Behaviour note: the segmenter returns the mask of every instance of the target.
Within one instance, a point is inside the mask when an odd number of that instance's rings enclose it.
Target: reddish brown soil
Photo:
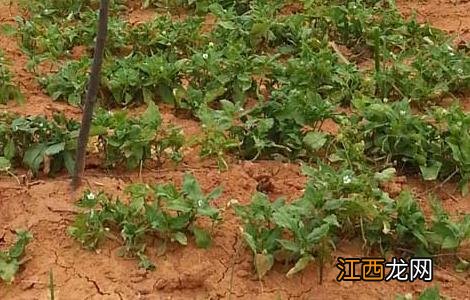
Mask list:
[[[434,283],[382,283],[352,282],[337,283],[335,279],[338,273],[333,261],[326,265],[324,282],[320,286],[317,265],[313,264],[300,274],[289,279],[284,276],[289,267],[277,266],[261,281],[254,280],[251,254],[239,245],[239,224],[227,204],[232,198],[246,204],[258,185],[257,177],[269,176],[273,188],[270,192],[271,199],[285,194],[291,199],[301,195],[306,179],[300,174],[298,165],[275,162],[231,162],[228,172],[219,172],[211,161],[199,161],[198,155],[189,149],[183,164],[176,168],[167,166],[152,170],[144,170],[140,176],[137,172],[87,170],[87,180],[90,188],[120,195],[128,183],[141,181],[152,183],[172,181],[180,185],[184,172],[191,171],[197,177],[206,192],[221,184],[224,188],[224,195],[214,203],[223,210],[224,220],[215,231],[214,245],[208,250],[197,249],[192,242],[188,247],[171,246],[164,255],[158,257],[150,246],[150,258],[158,265],[154,273],[139,270],[135,261],[122,258],[117,255],[118,244],[109,240],[96,252],[87,251],[68,236],[67,229],[77,210],[74,205],[76,198],[69,190],[69,179],[65,174],[54,178],[42,178],[29,187],[19,185],[10,177],[0,177],[0,237],[4,237],[5,243],[0,239],[0,247],[10,245],[14,238],[12,231],[19,228],[28,228],[35,238],[27,248],[27,261],[11,286],[0,282],[0,299],[48,299],[48,282],[49,270],[53,271],[56,287],[56,299],[287,299],[393,299],[397,293],[416,293],[425,287],[439,283],[442,293],[454,299],[470,299],[469,273],[454,273],[452,263],[443,263],[435,269]],[[42,114],[51,115],[53,111],[63,111],[69,116],[79,116],[79,111],[64,104],[53,101],[40,89],[32,74],[25,69],[27,58],[20,50],[14,38],[0,36],[0,44],[6,56],[12,63],[12,70],[26,97],[26,103],[23,107],[12,103],[0,109],[26,114]],[[436,25],[444,29],[457,30],[456,20],[462,19],[462,28],[470,28],[470,21],[468,17],[469,5],[463,1],[455,6],[437,1],[429,1],[425,3],[406,2],[403,7],[417,7]],[[461,198],[453,185],[447,184],[437,190],[444,207],[453,215],[470,212],[470,197]],[[413,178],[404,178],[387,187],[392,194],[410,187],[428,213],[429,209],[427,194],[434,186]],[[198,124],[193,121],[175,117],[170,108],[161,106],[161,111],[165,121],[182,126],[187,136],[192,136],[199,132]],[[361,240],[340,242],[334,256],[352,257],[363,256]],[[12,19],[4,0],[0,1],[0,21],[11,23]],[[329,132],[336,132],[336,126],[327,121],[322,128]],[[139,15],[135,10],[131,16],[132,22],[139,22]],[[149,18],[153,13],[146,11],[143,19]],[[12,14],[18,13],[15,6]]]
[[[456,36],[458,40],[470,41],[470,1],[466,0],[429,0],[425,1],[415,0],[397,0],[397,4],[405,16],[409,16],[415,10],[419,22],[429,22],[434,26]]]

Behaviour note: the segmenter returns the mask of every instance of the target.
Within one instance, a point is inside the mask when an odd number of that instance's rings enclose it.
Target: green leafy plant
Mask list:
[[[165,56],[161,55],[145,56],[137,55],[133,55],[104,65],[102,82],[100,90],[100,98],[101,104],[109,106],[128,106],[160,100],[171,103],[175,102],[172,90],[181,87],[178,83],[179,71],[182,67],[183,61],[176,61]],[[60,68],[58,72],[41,79],[41,83],[54,100],[65,100],[70,104],[77,106],[81,104],[81,100],[85,92],[87,81],[87,73],[91,62],[89,58],[85,57],[77,61],[71,61]]]
[[[22,258],[26,247],[31,240],[33,236],[27,231],[17,231],[17,240],[8,250],[4,251],[0,251],[0,279],[7,283],[11,283],[14,279],[16,274],[23,263]]]
[[[377,189],[378,181],[364,175],[357,177],[349,170],[336,171],[325,166],[317,170],[306,167],[305,171],[311,178],[302,197],[287,204],[280,199],[271,204],[266,196],[261,194],[254,194],[251,204],[245,206],[235,205],[235,211],[242,221],[244,228],[243,234],[246,242],[253,251],[255,259],[254,264],[260,278],[272,267],[275,259],[296,262],[293,266],[286,275],[291,276],[307,267],[310,262],[318,260],[321,266],[329,259],[331,251],[335,246],[336,235],[340,233],[347,234],[360,234],[364,237],[380,233],[384,225],[383,221],[390,221],[381,215],[380,207],[391,205],[391,201]],[[385,172],[380,174],[382,182],[388,180],[392,177]],[[380,242],[378,236],[367,241],[371,245]],[[375,204],[377,208],[371,207],[370,202]]]
[[[391,63],[387,63],[379,72],[375,74],[375,79],[377,88],[376,92],[377,96],[392,99],[400,99],[404,97],[408,98],[412,101],[419,102],[429,101],[438,102],[442,97],[469,90],[470,86],[470,60],[467,55],[453,48],[450,44],[446,43],[435,45],[432,42],[415,55],[404,53],[393,59]]]
[[[113,113],[101,110],[96,113],[93,120],[91,134],[93,138],[89,146],[90,151],[94,153],[104,153],[106,167],[125,164],[128,168],[133,169],[138,167],[145,161],[153,159],[162,164],[166,158],[178,163],[182,158],[181,150],[184,144],[184,137],[178,128],[161,124],[161,117],[157,107],[152,102],[144,113],[139,117],[130,118],[124,113]],[[51,120],[41,116],[31,117],[20,117],[9,114],[2,114],[0,118],[0,170],[8,172],[12,166],[22,164],[37,174],[42,169],[45,174],[52,174],[65,168],[71,173],[74,166],[74,153],[76,149],[76,139],[78,135],[79,123],[72,119],[67,119],[64,115],[56,114]]]
[[[94,0],[88,1],[78,1],[74,0],[62,1],[54,1],[21,1],[20,6],[24,11],[24,16],[20,16],[16,17],[17,25],[15,32],[20,40],[20,44],[22,48],[31,58],[37,57],[54,61],[60,58],[69,56],[74,47],[79,46],[84,46],[89,52],[92,48],[94,38],[96,35],[96,25],[97,15],[96,10],[99,6],[99,2]],[[107,54],[119,54],[126,46],[129,29],[127,23],[120,18],[115,16],[119,9],[118,1],[111,1],[111,8],[112,14],[109,21],[109,31],[107,43]]]
[[[275,261],[293,262],[294,266],[288,271],[287,276],[291,276],[307,267],[312,261],[316,261],[322,266],[329,259],[337,241],[344,238],[362,238],[366,250],[379,250],[382,254],[399,249],[404,249],[422,255],[427,255],[446,250],[454,251],[470,240],[468,233],[468,215],[457,221],[451,221],[446,213],[436,208],[432,222],[426,223],[423,211],[410,192],[404,190],[395,200],[380,188],[381,184],[393,179],[396,171],[391,167],[380,172],[364,172],[358,173],[344,166],[338,169],[322,164],[317,168],[303,167],[304,172],[309,178],[303,196],[288,203],[281,199],[271,202],[264,194],[255,194],[248,205],[234,205],[235,212],[243,224],[243,236],[246,243],[253,253],[255,268],[260,279],[272,268]],[[322,276],[322,268],[320,268],[320,279]]]
[[[188,16],[183,20],[178,20],[172,19],[170,15],[164,15],[155,18],[151,21],[139,24],[132,28],[129,39],[135,42],[132,45],[134,53],[139,53],[150,56],[159,53],[170,53],[175,55],[179,58],[187,57],[192,50],[200,45],[206,44],[206,39],[201,33],[201,27],[203,22],[203,18],[194,16]]]
[[[284,199],[279,199],[272,203],[269,200],[267,196],[261,193],[257,193],[252,196],[250,204],[243,206],[237,204],[233,206],[236,214],[242,220],[243,229],[242,233],[244,240],[253,253],[254,264],[258,277],[261,278],[271,269],[274,263],[274,254],[279,248],[279,240],[282,234],[282,228],[276,225],[273,221],[273,215],[276,210],[285,205]]]
[[[427,237],[431,246],[435,248],[435,251],[439,251],[446,250],[455,252],[464,243],[470,239],[470,215],[467,215],[457,222],[451,220],[448,214],[444,210],[438,200],[434,199],[432,207],[433,209],[433,217],[431,226]]]
[[[70,61],[63,65],[57,73],[40,79],[41,83],[53,100],[57,100],[61,99],[66,100],[70,105],[78,106],[82,104],[82,100],[87,83],[87,77],[88,71],[91,61],[89,58],[84,58],[77,61]]]
[[[41,166],[46,174],[62,169],[64,166],[70,170],[73,166],[73,152],[75,148],[74,141],[74,133],[78,128],[78,122],[66,119],[63,115],[55,115],[51,121],[42,116],[32,117],[17,117],[7,114],[2,116],[1,121],[0,140],[1,152],[4,158],[12,163],[22,163],[36,174],[37,174]]]
[[[182,155],[180,151],[184,143],[184,138],[179,129],[172,127],[165,128],[162,124],[162,120],[157,106],[152,102],[150,102],[148,108],[141,116],[141,118],[127,118],[125,113],[121,112],[115,113],[102,112],[102,115],[96,117],[93,124],[97,131],[106,132],[99,137],[104,148],[106,157],[107,164],[111,166],[119,164],[125,163],[129,169],[136,169],[143,161],[155,158],[161,163],[164,158],[169,158],[177,163],[182,159]]]
[[[365,141],[364,150],[368,155],[376,158],[386,164],[394,163],[409,167],[411,170],[419,168],[420,172],[425,180],[434,180],[438,178],[449,178],[455,175],[460,175],[460,186],[464,194],[468,191],[468,166],[470,159],[469,146],[469,116],[458,107],[454,107],[449,110],[437,109],[428,115],[420,115],[412,113],[409,103],[405,101],[397,102],[390,105],[374,101],[364,101],[359,99],[355,102],[361,118],[356,118],[353,126],[359,125],[359,139]]]
[[[221,189],[217,188],[205,196],[195,178],[191,174],[185,174],[181,190],[172,184],[160,184],[152,187],[142,184],[129,185],[125,190],[129,198],[128,202],[110,198],[102,192],[96,195],[89,191],[85,192],[84,196],[79,200],[78,205],[88,210],[76,216],[74,223],[69,229],[69,233],[87,248],[94,249],[107,237],[114,237],[113,228],[120,232],[123,247],[121,253],[130,255],[139,258],[141,267],[149,269],[155,268],[153,264],[144,253],[147,246],[146,237],[155,235],[162,243],[162,248],[165,249],[167,242],[177,242],[182,245],[187,245],[189,233],[194,236],[197,247],[206,248],[212,244],[211,233],[199,224],[199,220],[204,219],[210,220],[212,224],[211,231],[220,218],[219,210],[209,203],[221,195]]]
[[[232,126],[234,115],[235,113],[233,103],[223,100],[221,102],[224,108],[222,111],[217,112],[205,107],[200,108],[198,112],[198,116],[202,123],[203,135],[193,142],[201,145],[201,149],[200,153],[201,157],[216,157],[220,169],[227,169],[228,165],[224,157],[225,157],[226,153],[236,148],[239,144],[238,140],[235,138],[230,136],[229,130]]]
[[[9,69],[5,58],[3,54],[4,53],[0,53],[0,104],[4,104],[10,100],[14,100],[21,103],[23,99],[23,96],[19,88],[16,84],[12,82],[12,75]]]

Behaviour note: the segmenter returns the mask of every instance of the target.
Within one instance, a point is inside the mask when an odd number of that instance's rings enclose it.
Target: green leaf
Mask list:
[[[12,258],[20,258],[23,253],[27,245],[30,241],[32,237],[31,233],[27,231],[19,231],[15,234],[17,234],[17,240],[15,244],[9,249],[9,256]]]
[[[10,161],[4,157],[0,157],[0,171],[6,171],[10,169],[11,165]]]
[[[313,262],[313,257],[310,255],[306,255],[308,256],[304,256],[298,260],[294,267],[290,269],[286,275],[286,276],[290,278],[291,277],[295,274],[305,269],[312,260]]]
[[[330,226],[329,224],[324,224],[319,227],[313,229],[311,233],[307,236],[308,241],[311,243],[315,243],[319,241],[323,238],[327,236],[329,232]]]
[[[254,37],[258,37],[266,33],[266,32],[269,28],[269,24],[267,23],[256,23],[252,26],[250,34]]]
[[[462,179],[460,183],[459,184],[459,188],[460,186],[462,196],[465,197],[470,194],[469,190],[470,182],[468,180]]]
[[[176,241],[182,245],[187,245],[187,237],[184,233],[180,232],[176,232],[173,236],[173,237]]]
[[[253,252],[255,254],[257,253],[257,249],[255,239],[254,240],[253,236],[246,232],[243,232],[243,236],[245,241],[250,248]]]
[[[218,87],[216,87],[207,91],[204,97],[204,102],[209,103],[213,101],[224,94],[226,92],[226,88],[222,86]]]
[[[455,249],[459,246],[460,242],[458,238],[453,236],[445,236],[442,242],[442,249]]]
[[[143,124],[151,127],[156,129],[160,126],[162,121],[160,112],[159,112],[158,108],[153,101],[150,101],[146,110],[142,115],[141,117],[142,121]]]
[[[69,151],[65,151],[63,156],[64,160],[64,164],[67,170],[70,175],[74,173],[75,166],[75,162],[73,156],[73,154]]]
[[[219,213],[218,209],[215,208],[210,206],[204,206],[206,207],[199,208],[197,209],[197,213],[202,216],[206,216],[212,219],[213,220],[218,220],[219,218]]]
[[[155,264],[145,255],[139,252],[137,254],[139,258],[139,267],[140,267],[146,270],[155,270]]]
[[[203,229],[196,227],[193,228],[193,233],[195,237],[196,245],[200,248],[206,249],[210,247],[212,243],[212,240],[210,235],[209,232]]]
[[[183,182],[182,191],[191,199],[196,200],[201,199],[203,198],[203,194],[201,189],[196,179],[192,174],[187,173],[184,175]]]
[[[329,225],[336,226],[336,227],[340,227],[340,225],[337,219],[337,216],[333,214],[331,215],[330,215],[324,218],[323,221],[324,222]]]
[[[28,149],[25,153],[23,158],[23,162],[35,173],[37,173],[42,162],[43,162],[44,156],[47,146],[44,144],[37,144]]]
[[[283,240],[278,240],[278,241],[284,249],[285,249],[295,254],[300,253],[301,248],[300,247],[298,244],[293,241],[289,240],[287,240],[281,239]]]
[[[45,151],[45,155],[52,156],[61,152],[64,151],[65,147],[65,142],[61,142],[61,143],[54,144],[50,146],[49,145]]]
[[[14,279],[15,275],[17,272],[19,268],[19,264],[17,260],[13,260],[9,262],[1,258],[0,259],[0,279],[1,279],[7,283],[11,283]]]
[[[374,175],[374,179],[378,180],[379,182],[383,182],[391,180],[395,176],[396,172],[396,169],[392,167],[390,168],[388,168],[380,172],[375,173]]]
[[[158,88],[158,92],[160,97],[165,103],[172,104],[175,102],[175,98],[171,89],[166,85],[160,84]]]
[[[225,29],[231,30],[235,30],[237,27],[233,22],[229,21],[219,21],[217,25],[218,25]]]
[[[421,294],[418,299],[421,300],[439,300],[441,299],[439,289],[436,285],[435,287],[431,287],[424,290]]]
[[[460,258],[459,260],[460,260],[458,264],[455,267],[456,272],[462,273],[468,270],[470,270],[470,262]]]
[[[12,160],[15,156],[16,153],[15,144],[13,140],[14,139],[9,139],[5,146],[3,150],[5,158],[9,160]]]
[[[259,279],[263,278],[267,272],[271,269],[274,263],[274,259],[272,255],[270,254],[255,254],[254,261],[255,268]]]
[[[108,128],[104,126],[102,126],[92,125],[90,129],[90,136],[94,136],[105,135],[108,133]],[[77,131],[74,131],[72,137],[77,138],[78,138],[79,133],[78,129]]]
[[[19,259],[22,256],[26,246],[32,238],[32,235],[27,231],[17,231],[17,240],[13,246],[6,252],[0,251],[0,279],[10,284],[14,279],[16,273],[18,272],[20,264]]]
[[[308,132],[303,139],[303,142],[311,149],[309,150],[315,151],[323,147],[327,140],[327,134],[322,132]]]
[[[430,180],[428,181],[435,180],[436,180],[439,174],[442,164],[441,162],[435,162],[428,166],[420,166],[421,173],[423,177],[424,180]]]
[[[287,207],[284,207],[273,213],[273,219],[276,224],[277,225],[284,228],[288,229],[293,230],[298,227],[296,223],[296,219],[293,218],[291,214],[289,214]]]
[[[151,104],[149,103],[153,103],[154,99],[154,93],[150,90],[146,88],[143,88],[142,90],[143,98],[144,102],[149,105]]]
[[[209,193],[206,198],[210,201],[215,199],[217,198],[221,196],[219,195],[221,195],[223,191],[222,187],[218,187],[216,188]]]

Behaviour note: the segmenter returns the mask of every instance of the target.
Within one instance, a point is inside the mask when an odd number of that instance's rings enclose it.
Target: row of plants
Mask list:
[[[241,234],[247,248],[252,251],[254,268],[260,279],[273,267],[275,262],[283,262],[293,266],[286,275],[289,277],[301,271],[312,262],[322,265],[330,260],[336,244],[343,239],[362,239],[367,252],[388,256],[401,249],[407,249],[406,255],[427,256],[443,252],[451,254],[465,266],[467,258],[458,255],[458,249],[470,241],[470,215],[465,215],[456,220],[451,219],[436,200],[432,202],[433,214],[427,221],[419,204],[407,190],[394,199],[381,189],[381,184],[393,179],[395,171],[392,167],[381,172],[359,173],[345,167],[337,169],[322,164],[318,168],[304,167],[304,172],[309,178],[303,197],[290,201],[280,198],[273,202],[264,194],[255,192],[250,203],[244,205],[232,200],[232,206],[243,228]],[[140,259],[140,267],[154,268],[147,255],[150,238],[156,238],[157,249],[166,249],[168,241],[188,245],[188,235],[194,236],[196,245],[205,248],[210,245],[210,234],[214,229],[214,225],[222,220],[218,209],[210,203],[222,193],[219,187],[205,196],[193,175],[185,174],[180,191],[174,184],[159,184],[152,186],[134,183],[126,188],[127,197],[125,201],[107,195],[102,192],[96,195],[87,190],[77,204],[85,209],[76,219],[68,232],[87,248],[95,249],[104,239],[111,239],[123,244],[123,253]]]
[[[396,249],[408,249],[411,254],[428,256],[442,251],[454,252],[464,243],[468,243],[470,232],[470,216],[464,216],[458,221],[451,220],[441,207],[438,201],[433,202],[434,215],[428,223],[419,205],[410,192],[404,191],[394,200],[380,188],[380,184],[393,178],[395,170],[391,168],[375,173],[359,173],[344,167],[337,169],[322,164],[316,169],[307,167],[303,169],[309,179],[303,196],[289,203],[281,199],[271,203],[265,195],[256,194],[249,205],[234,207],[244,226],[243,237],[253,252],[255,268],[260,278],[272,267],[275,261],[287,261],[295,264],[286,275],[290,276],[302,270],[311,262],[315,261],[322,265],[329,260],[337,242],[344,238],[362,238],[365,247],[371,251],[379,251],[380,255],[385,256],[392,254]]]
[[[26,18],[20,16],[16,17],[16,22],[19,29],[11,28],[9,31],[17,36],[21,48],[30,58],[29,66],[34,69],[35,66],[45,60],[54,61],[66,57],[70,57],[74,48],[78,46],[86,46],[85,49],[89,54],[96,35],[97,12],[90,10],[81,11],[75,15],[72,11],[67,17],[62,16],[62,9],[51,9],[45,8],[39,13],[28,12],[31,16]],[[126,43],[125,37],[127,25],[124,21],[113,15],[109,21],[109,35],[107,49],[107,54],[117,53],[125,47]],[[56,12],[59,16],[53,17]]]
[[[356,110],[350,118],[342,118],[343,123],[342,132],[335,138],[340,146],[341,158],[356,168],[360,168],[364,164],[379,166],[396,166],[409,173],[420,173],[424,180],[432,180],[441,179],[447,181],[454,177],[459,178],[462,194],[468,194],[468,185],[470,177],[470,114],[466,113],[458,106],[452,106],[448,108],[436,107],[429,109],[427,113],[414,113],[408,101],[402,101],[389,104],[368,99],[356,99],[354,103]],[[339,159],[338,155],[334,158]]]
[[[208,10],[217,17],[211,32],[201,32],[202,18],[189,16],[181,21],[165,16],[125,30],[133,43],[128,56],[109,60],[105,63],[100,95],[102,104],[125,106],[162,100],[175,105],[177,109],[188,109],[203,123],[204,136],[199,142],[202,156],[216,156],[221,167],[227,168],[224,153],[233,152],[246,159],[266,158],[276,156],[310,159],[328,140],[326,134],[318,131],[325,119],[332,118],[340,122],[335,112],[339,104],[347,104],[359,98],[370,97],[385,101],[404,99],[413,103],[420,99],[437,99],[452,92],[466,90],[470,77],[470,61],[465,53],[451,46],[446,36],[430,27],[418,24],[414,19],[405,22],[392,2],[310,3],[296,14],[281,15],[283,2],[268,5],[262,1],[252,1],[242,13],[234,7],[212,4]],[[401,166],[419,167],[426,179],[445,178],[452,174],[461,176],[461,188],[465,189],[468,178],[468,156],[465,149],[467,143],[439,137],[436,142],[440,146],[428,148],[425,143],[417,153],[402,153],[394,146],[381,149],[380,145],[367,145],[366,153],[385,158],[385,162],[405,160]],[[73,105],[79,105],[85,89],[90,59],[84,56],[81,60],[69,62],[55,74],[41,78],[41,82],[53,99],[65,99]],[[419,121],[417,126],[430,129],[426,132],[419,128],[411,132],[427,142],[426,134],[449,134],[449,130],[434,127],[429,122]],[[371,136],[371,129],[361,127],[360,139],[340,142],[357,145]],[[375,60],[375,68],[360,70],[356,64],[365,57]],[[468,136],[468,127],[453,128],[451,135]],[[337,45],[347,46],[352,53],[345,57]],[[357,111],[357,122],[366,118],[363,111]],[[384,129],[395,126],[390,116]],[[408,138],[397,137],[399,144]],[[351,119],[350,126],[356,126],[355,120]],[[279,54],[269,54],[275,48]],[[460,120],[467,117],[461,113]],[[357,160],[358,165],[365,160]]]
[[[217,18],[211,32],[202,32],[203,18],[190,16],[183,20],[174,20],[168,16],[158,17],[152,21],[131,27],[124,23],[118,26],[111,25],[111,36],[118,36],[122,39],[117,44],[111,37],[109,49],[126,48],[130,54],[125,57],[109,57],[104,67],[100,96],[102,105],[125,106],[162,100],[175,105],[177,109],[187,109],[203,123],[204,136],[199,142],[202,156],[215,156],[221,167],[226,168],[225,152],[233,152],[246,159],[280,156],[288,158],[311,158],[327,141],[326,135],[318,131],[324,120],[334,117],[339,104],[348,104],[354,99],[366,97],[378,98],[384,101],[404,99],[413,103],[417,100],[438,99],[452,92],[466,91],[470,78],[470,59],[465,53],[451,46],[446,36],[430,27],[418,24],[414,19],[404,21],[391,1],[332,3],[317,2],[305,3],[299,12],[285,15],[281,13],[284,3],[280,1],[269,5],[263,1],[250,1],[243,11],[230,4],[212,3],[207,10]],[[449,174],[460,175],[463,190],[468,180],[468,156],[465,150],[466,143],[439,137],[436,142],[439,146],[430,148],[425,144],[415,153],[402,153],[394,146],[367,145],[366,153],[386,158],[385,162],[405,160],[403,165],[419,167],[426,179],[446,178]],[[86,56],[78,60],[67,62],[57,73],[40,78],[40,82],[53,99],[65,99],[73,105],[80,105],[85,89],[90,58]],[[427,134],[446,134],[450,130],[436,128],[422,120],[417,126],[430,129],[426,132],[419,128],[411,132],[422,136],[412,137],[428,142]],[[368,58],[375,60],[375,68],[359,70],[357,63]],[[453,128],[451,135],[468,135],[468,127]],[[371,129],[361,127],[360,139],[368,141]],[[338,45],[346,46],[353,53],[344,57]],[[395,126],[390,116],[384,129]],[[92,28],[79,18],[78,23],[85,28]],[[363,111],[357,111],[358,120],[364,120]],[[397,137],[396,141],[401,143],[409,138]],[[354,139],[346,143],[358,144],[361,140]],[[355,120],[351,119],[352,126],[356,126]]]
[[[162,164],[166,158],[178,162],[182,159],[181,148],[184,143],[184,138],[179,129],[171,126],[163,126],[158,108],[151,102],[146,111],[140,117],[127,117],[125,112],[114,113],[101,110],[96,113],[92,125],[89,151],[102,157],[105,162],[103,166],[110,167],[124,165],[131,170],[139,167],[144,161],[154,160]],[[71,174],[74,167],[74,158],[79,128],[79,123],[60,114],[55,115],[51,120],[42,116],[26,117],[5,113],[0,116],[0,165],[2,170],[7,170],[13,166],[23,165],[37,174],[42,169],[45,174],[55,173],[65,167]]]
[[[433,216],[427,221],[420,206],[407,190],[394,199],[381,189],[380,185],[393,179],[395,171],[392,167],[381,172],[358,174],[347,168],[334,169],[324,164],[317,168],[304,167],[303,171],[309,178],[303,196],[288,202],[282,197],[273,202],[264,194],[255,192],[250,203],[245,205],[232,200],[232,206],[242,225],[241,234],[247,248],[253,252],[254,271],[261,280],[277,261],[293,265],[286,275],[290,277],[306,268],[311,262],[317,262],[321,266],[330,260],[336,244],[343,239],[361,238],[367,251],[387,256],[400,249],[405,249],[407,255],[427,256],[442,252],[452,254],[458,260],[461,267],[468,266],[467,258],[459,256],[458,249],[470,241],[470,215],[466,215],[457,220],[452,220],[436,200],[432,202]],[[101,192],[97,194],[87,190],[76,204],[83,209],[69,228],[69,234],[88,249],[96,249],[107,239],[122,243],[119,255],[138,258],[140,267],[154,270],[155,264],[148,256],[148,246],[157,245],[157,254],[161,256],[173,241],[183,246],[188,244],[188,236],[194,237],[196,245],[201,248],[209,248],[213,242],[211,237],[216,225],[222,221],[220,210],[211,203],[221,195],[222,190],[219,186],[206,195],[193,175],[185,174],[180,189],[174,184],[132,184],[125,188],[126,198],[125,202]],[[32,236],[27,231],[20,231],[16,242],[9,250],[0,252],[0,278],[6,282],[12,282],[22,262],[23,253]]]
[[[425,180],[442,180],[459,179],[461,192],[467,195],[470,176],[470,115],[456,106],[448,108],[435,107],[424,114],[413,112],[408,101],[389,103],[367,98],[357,98],[353,100],[355,111],[349,115],[334,113],[329,103],[310,103],[304,102],[304,106],[280,107],[271,102],[266,102],[264,106],[246,110],[224,99],[219,109],[212,109],[205,105],[199,108],[198,117],[202,123],[201,134],[186,141],[181,132],[175,126],[163,126],[157,107],[151,100],[147,109],[140,118],[128,118],[124,112],[112,113],[102,110],[97,111],[93,122],[91,151],[104,153],[106,166],[125,165],[132,170],[146,160],[155,159],[160,163],[167,158],[177,162],[182,159],[181,149],[185,146],[200,146],[200,157],[215,157],[221,169],[227,169],[226,155],[232,154],[242,159],[277,158],[292,160],[300,158],[306,161],[314,161],[320,158],[335,163],[341,162],[359,172],[372,166],[375,170],[389,166],[398,168],[403,172],[422,175]],[[0,125],[0,157],[4,165],[2,169],[8,168],[11,162],[16,165],[22,164],[37,173],[42,166],[49,171],[57,171],[65,167],[71,172],[73,165],[73,158],[80,123],[57,114],[51,121],[41,117],[21,117],[6,113],[2,115]],[[340,124],[339,133],[335,135],[324,132],[320,128],[323,121],[330,118]],[[266,117],[268,112],[277,117]],[[305,123],[313,125],[305,129]],[[293,95],[298,99],[304,95]]]
[[[349,114],[334,113],[329,105],[321,102],[307,104],[303,107],[294,106],[277,118],[267,118],[263,111],[252,110],[249,117],[246,112],[228,101],[223,101],[221,109],[201,109],[199,115],[203,125],[202,156],[212,156],[223,162],[224,155],[232,153],[244,159],[269,158],[277,157],[281,154],[290,159],[301,158],[305,161],[314,161],[321,158],[333,163],[341,162],[358,171],[372,167],[378,169],[389,166],[398,168],[401,173],[420,174],[424,180],[445,180],[458,179],[460,188],[463,194],[468,194],[468,185],[470,178],[470,115],[457,106],[452,106],[448,108],[434,107],[424,113],[412,111],[409,101],[403,101],[388,103],[375,99],[363,98],[355,98],[353,102],[355,110]],[[323,121],[330,118],[338,124],[339,132],[331,134],[322,131],[320,127]],[[312,127],[305,128],[304,117],[309,117]],[[272,103],[268,102],[265,107],[272,107]]]
[[[329,78],[339,76],[344,83],[337,90],[347,89],[343,93],[359,93],[393,100],[407,98],[414,101],[435,100],[449,94],[468,90],[470,79],[470,60],[464,51],[456,49],[446,36],[431,27],[418,24],[414,19],[405,21],[391,1],[380,1],[374,5],[360,1],[344,3],[325,3],[316,0],[295,14],[281,14],[284,2],[268,3],[260,1],[252,1],[244,13],[238,12],[236,8],[215,3],[209,6],[209,12],[217,18],[210,32],[203,31],[203,19],[197,16],[189,16],[182,20],[175,20],[168,16],[160,16],[148,22],[132,26],[121,20],[119,24],[111,21],[108,45],[110,70],[123,69],[120,74],[128,74],[132,78],[138,78],[139,65],[153,60],[160,66],[162,75],[146,77],[147,85],[156,86],[165,85],[165,95],[161,96],[179,104],[171,92],[176,88],[192,109],[198,107],[199,93],[203,98],[218,100],[230,97],[230,101],[245,101],[264,85],[270,94],[278,89],[278,83],[284,79],[280,74],[284,68],[303,74],[320,74]],[[32,30],[20,23],[18,32],[28,52],[47,53],[57,56],[79,45],[92,46],[95,27],[91,26],[96,20],[96,13],[87,12],[82,19],[72,19],[74,26],[56,22],[52,27],[47,23],[42,25],[60,37],[48,37],[48,33]],[[65,65],[56,75],[52,75],[49,81],[59,80],[54,89],[46,88],[53,97],[68,100],[77,106],[77,98],[84,93],[83,79],[90,62],[88,55],[83,61]],[[143,86],[134,82],[126,82],[123,78],[120,87],[127,93],[125,101],[113,93],[102,93],[107,103],[125,105],[142,99]],[[326,68],[320,64],[311,62],[312,54],[306,55],[309,50],[315,52],[331,52],[333,67]],[[331,87],[325,82],[321,88],[322,96],[347,103],[350,97],[340,98],[335,86]],[[376,68],[359,70],[358,64],[365,59],[374,59]],[[186,63],[187,67],[182,70],[174,70],[165,64],[161,65],[157,61],[168,61],[169,65]],[[54,47],[66,47],[56,50],[49,50],[47,45],[39,47],[33,43],[44,43]],[[69,28],[76,31],[85,32],[88,38],[82,38],[82,33],[71,33],[63,28]],[[82,75],[69,78],[71,71],[79,69]],[[343,54],[339,45],[346,47],[351,54]],[[312,92],[317,92],[318,86],[305,87]],[[88,15],[95,19],[88,21]],[[265,79],[258,82],[254,78]],[[25,20],[34,24],[34,20]],[[53,27],[64,27],[60,30]]]
[[[62,59],[71,58],[75,47],[82,46],[86,50],[84,54],[90,56],[92,51],[97,28],[96,24],[98,16],[97,9],[99,5],[97,1],[78,1],[74,0],[65,5],[62,1],[28,1],[21,4],[23,15],[16,18],[17,27],[6,26],[7,33],[17,36],[20,45],[23,50],[31,59],[30,65],[34,66],[45,60],[59,64]],[[115,1],[111,1],[111,15],[108,22],[108,32],[106,56],[115,56],[122,57],[134,52],[150,53],[148,51],[156,51],[161,47],[169,46],[174,43],[182,45],[180,35],[187,37],[185,32],[194,33],[196,28],[202,23],[202,19],[194,17],[186,21],[172,22],[170,15],[163,15],[153,21],[133,26],[122,16],[126,8]]]

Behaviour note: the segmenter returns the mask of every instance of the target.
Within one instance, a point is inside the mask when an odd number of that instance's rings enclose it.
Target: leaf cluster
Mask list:
[[[139,167],[144,161],[155,159],[162,164],[166,157],[178,163],[182,158],[181,149],[184,144],[184,138],[178,128],[163,126],[158,108],[151,102],[146,111],[140,117],[128,118],[125,112],[113,113],[100,110],[95,114],[92,122],[90,151],[97,153],[103,153],[107,166],[113,166],[125,164],[130,170]],[[79,128],[80,124],[75,120],[67,118],[63,115],[57,114],[50,120],[42,116],[30,117],[20,117],[9,114],[3,114],[0,118],[0,157],[3,169],[8,169],[11,163],[16,164],[22,164],[37,174],[42,166],[45,174],[53,173],[61,170],[65,167],[71,174],[74,167],[74,157]]]
[[[176,242],[182,245],[188,245],[188,235],[194,236],[197,247],[208,248],[212,244],[211,233],[215,224],[221,220],[219,210],[210,203],[221,195],[222,190],[218,187],[208,194],[204,194],[195,177],[185,173],[181,190],[172,183],[151,186],[143,184],[135,184],[127,186],[125,190],[129,201],[123,202],[118,198],[114,199],[101,192],[97,196],[88,190],[77,204],[87,210],[78,215],[69,230],[70,234],[87,248],[94,249],[107,237],[114,237],[113,232],[120,232],[120,240],[123,245],[123,254],[128,254],[140,258],[140,266],[146,268],[153,268],[154,266],[145,254],[146,246],[150,245],[149,238],[157,238],[161,243],[161,249],[165,249],[168,242]],[[200,221],[205,219],[209,220],[212,225],[210,230],[204,228]]]
[[[17,240],[8,250],[0,251],[0,279],[7,283],[11,283],[14,279],[22,263],[22,258],[24,254],[26,247],[31,240],[33,236],[27,231],[16,231]]]
[[[294,266],[286,274],[290,276],[304,269],[312,261],[316,260],[322,265],[329,259],[337,241],[346,238],[361,238],[365,246],[371,250],[379,250],[383,253],[401,248],[407,249],[421,255],[427,255],[441,251],[455,251],[470,239],[468,228],[469,215],[458,221],[452,221],[442,209],[436,206],[433,218],[428,224],[419,205],[413,198],[410,192],[404,191],[394,200],[380,188],[381,184],[392,179],[396,171],[392,168],[375,173],[357,173],[347,168],[335,169],[326,165],[322,165],[317,169],[305,167],[304,172],[310,177],[303,196],[288,203],[281,199],[271,202],[266,195],[258,193],[254,195],[249,205],[235,205],[235,211],[243,225],[243,236],[247,246],[253,251],[255,268],[259,277],[264,276],[272,267],[275,261],[294,262]]]

